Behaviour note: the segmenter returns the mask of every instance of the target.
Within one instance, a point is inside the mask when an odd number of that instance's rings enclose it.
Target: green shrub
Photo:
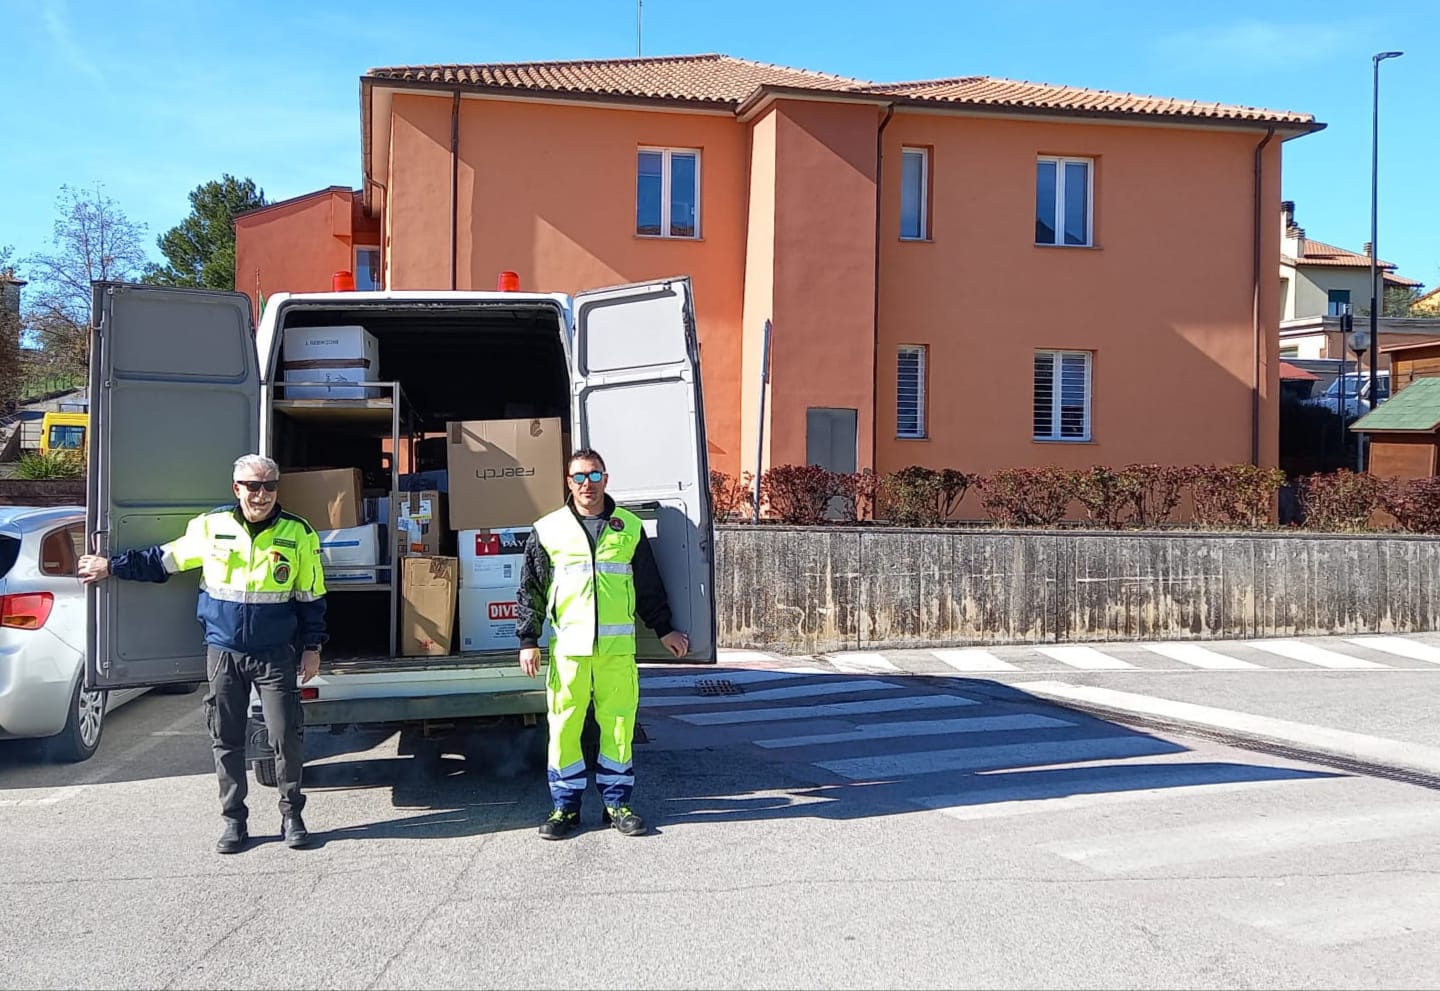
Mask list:
[[[952,469],[938,470],[920,466],[910,466],[885,476],[880,480],[878,500],[881,514],[896,526],[936,526],[948,519],[964,496],[971,483],[970,476]]]
[[[69,451],[53,451],[48,453],[29,453],[21,456],[17,463],[16,477],[31,480],[80,478],[85,476],[85,463],[79,454]]]
[[[1008,527],[1053,527],[1065,518],[1070,503],[1076,496],[1075,473],[1053,466],[1002,469],[976,480],[982,495],[982,503],[990,519],[998,525]]]
[[[1422,533],[1440,533],[1440,476],[1418,479],[1387,479],[1380,487],[1380,503],[1382,508],[1394,517],[1399,528],[1407,532]]]
[[[1309,529],[1337,532],[1358,532],[1368,530],[1372,514],[1379,507],[1382,481],[1373,476],[1342,469],[1330,474],[1311,475],[1301,481],[1299,494],[1304,513],[1304,525]]]

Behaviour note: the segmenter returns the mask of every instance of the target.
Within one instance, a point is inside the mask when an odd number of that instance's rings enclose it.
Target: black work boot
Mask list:
[[[555,809],[539,827],[539,833],[542,838],[549,840],[556,840],[566,838],[579,828],[579,816],[578,812]]]
[[[242,851],[248,843],[249,839],[246,822],[226,818],[222,834],[216,844],[216,852],[220,854],[233,854]]]
[[[285,845],[292,849],[304,848],[310,844],[311,837],[299,813],[292,813],[282,818],[282,833]]]
[[[647,826],[643,818],[633,812],[629,806],[607,806],[602,817],[604,823],[611,826],[625,836],[639,836],[647,832]]]

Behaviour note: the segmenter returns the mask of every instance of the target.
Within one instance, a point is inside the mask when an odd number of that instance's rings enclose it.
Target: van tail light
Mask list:
[[[497,278],[497,291],[506,292],[516,292],[520,291],[520,280],[517,272],[511,271],[501,271]]]
[[[332,279],[332,291],[336,292],[349,291],[355,291],[356,287],[355,282],[355,278],[353,272],[345,270],[333,272]]]
[[[33,630],[42,628],[48,619],[53,607],[53,594],[49,592],[14,594],[0,596],[0,627]]]

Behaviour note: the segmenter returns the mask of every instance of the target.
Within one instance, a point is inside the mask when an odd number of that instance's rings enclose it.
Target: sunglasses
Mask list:
[[[266,480],[262,481],[250,480],[235,480],[235,484],[243,487],[252,493],[258,492],[262,489],[267,492],[275,492],[278,488],[279,480]]]
[[[575,472],[570,475],[570,479],[577,485],[582,484],[587,481],[594,483],[599,483],[605,478],[605,472],[598,470],[594,470],[587,472]]]

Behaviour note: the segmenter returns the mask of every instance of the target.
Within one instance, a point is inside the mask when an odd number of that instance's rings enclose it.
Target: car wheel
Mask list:
[[[266,758],[257,758],[252,761],[252,769],[257,784],[266,787],[275,787],[277,783],[277,770],[274,756]]]
[[[48,750],[54,759],[64,762],[73,763],[88,760],[97,750],[103,733],[107,696],[104,690],[87,690],[78,682],[72,694],[66,725],[62,731],[48,741]]]

